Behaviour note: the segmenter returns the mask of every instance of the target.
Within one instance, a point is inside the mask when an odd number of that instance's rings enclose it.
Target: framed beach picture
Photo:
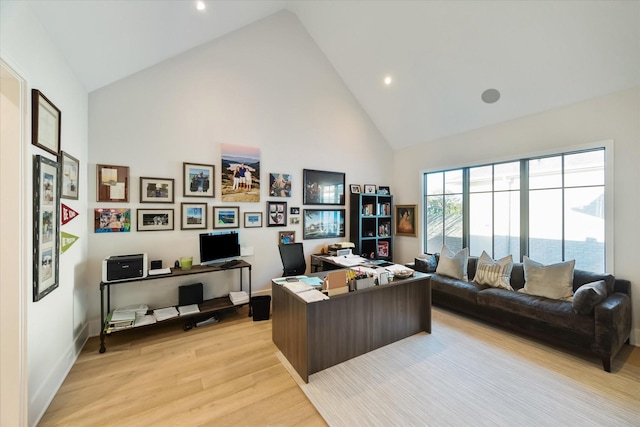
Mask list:
[[[168,231],[174,229],[174,209],[137,209],[137,231]]]
[[[33,192],[34,196],[33,215],[33,302],[38,301],[59,286],[60,222],[60,167],[58,163],[36,154],[34,158],[33,173]]]
[[[303,212],[303,239],[316,239],[340,237],[345,237],[345,209],[305,209]]]
[[[214,165],[183,162],[183,195],[186,197],[214,197]]]
[[[303,200],[303,204],[308,205],[345,205],[345,174],[340,172],[334,172],[314,170],[303,169],[303,181],[304,187]]]
[[[239,207],[213,206],[213,228],[239,228]]]
[[[222,167],[221,176],[221,199],[225,202],[260,202],[261,177],[260,162],[260,149],[256,147],[227,144],[221,144],[221,163]]]
[[[244,212],[244,228],[257,228],[262,227],[263,217],[262,212]]]
[[[68,152],[61,151],[62,174],[61,179],[62,186],[61,189],[61,198],[78,200],[79,167],[79,160],[67,153]]]
[[[174,203],[174,179],[168,178],[160,178],[140,177],[140,203]]]
[[[190,229],[207,229],[207,213],[208,207],[207,203],[181,203],[181,230]]]

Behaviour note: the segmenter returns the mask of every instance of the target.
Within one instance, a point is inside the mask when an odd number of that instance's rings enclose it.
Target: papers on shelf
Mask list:
[[[198,305],[199,304],[190,304],[192,305],[180,306],[178,308],[179,314],[180,316],[198,313],[200,312]]]
[[[351,254],[353,255],[329,257],[326,258],[338,264],[346,267],[350,267],[363,264],[369,261],[369,260],[358,255]]]
[[[229,297],[231,301],[234,305],[237,305],[249,303],[249,298],[248,294],[244,291],[240,291],[238,292],[231,292],[229,293]]]
[[[153,314],[157,321],[161,321],[176,317],[179,315],[178,310],[173,306],[169,307],[157,309],[153,310]]]
[[[120,312],[114,311],[111,316],[110,323],[127,322],[132,322],[135,320],[136,314],[134,311],[128,311]]]
[[[144,315],[140,316],[136,316],[134,324],[134,327],[148,325],[156,323],[156,318],[152,315]]]
[[[150,276],[167,274],[171,274],[171,269],[169,268],[164,268],[162,269],[153,269],[148,271],[148,275]]]
[[[136,305],[131,305],[123,307],[117,308],[114,310],[114,314],[118,314],[121,315],[125,313],[128,314],[133,313],[135,316],[140,315],[144,315],[146,314],[148,310],[148,306],[145,304],[134,304]]]

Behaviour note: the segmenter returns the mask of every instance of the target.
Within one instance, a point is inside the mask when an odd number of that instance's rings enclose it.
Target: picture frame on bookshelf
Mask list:
[[[377,190],[377,194],[382,195],[389,195],[390,193],[390,191],[389,186],[379,186]]]
[[[303,205],[345,205],[345,173],[315,170],[303,169],[303,184],[304,188],[303,199]]]
[[[215,206],[213,208],[213,229],[239,228],[239,207]]]
[[[339,237],[345,237],[345,209],[305,209],[303,213],[303,239],[319,239]]]
[[[375,194],[376,192],[376,185],[369,184],[365,184],[364,187],[364,193],[367,194]]]
[[[182,203],[181,205],[181,230],[194,229],[207,229],[208,203]]]
[[[137,231],[167,231],[174,230],[174,209],[137,209]]]
[[[404,236],[417,237],[416,226],[417,205],[395,205],[395,235],[400,236]]]
[[[389,242],[385,240],[379,240],[377,244],[377,257],[380,258],[384,258],[389,257]]]
[[[358,184],[350,184],[350,188],[351,194],[360,194],[361,192],[361,186]]]
[[[244,212],[244,228],[257,228],[262,227],[263,219],[263,212]]]

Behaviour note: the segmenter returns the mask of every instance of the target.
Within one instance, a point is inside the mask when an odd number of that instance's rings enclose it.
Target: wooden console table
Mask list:
[[[209,266],[195,266],[188,270],[183,270],[179,268],[171,268],[171,273],[162,275],[148,276],[144,278],[133,279],[115,282],[100,282],[101,306],[101,318],[103,323],[100,335],[100,347],[99,352],[102,353],[106,352],[105,337],[109,334],[107,331],[108,323],[105,314],[105,289],[106,291],[106,316],[111,312],[111,287],[128,283],[179,277],[188,275],[208,273],[239,269],[240,290],[242,291],[243,285],[243,270],[248,268],[249,276],[249,316],[252,316],[252,310],[250,301],[251,297],[251,273],[252,265],[242,259],[236,264],[227,268],[213,265]],[[203,301],[199,306],[199,312],[194,314],[184,315],[140,327],[145,328],[160,324],[170,320],[180,319],[184,320],[244,305],[244,304],[234,305],[228,296]],[[129,330],[137,328],[135,327],[109,332],[114,333]],[[152,315],[152,309],[147,313]]]
[[[309,375],[422,331],[431,332],[431,291],[430,276],[417,271],[413,277],[406,279],[396,279],[392,283],[334,296],[327,300],[307,303],[297,295],[279,284],[272,282],[272,340],[304,381],[308,382]],[[327,272],[311,275],[323,277]]]

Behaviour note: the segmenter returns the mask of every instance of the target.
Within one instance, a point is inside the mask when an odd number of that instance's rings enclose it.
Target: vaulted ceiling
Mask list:
[[[353,94],[392,147],[401,148],[551,109],[640,85],[640,1],[530,1],[520,0],[480,1],[396,1],[262,0],[204,1],[206,8],[201,13],[195,9],[195,0],[110,0],[33,0],[29,6],[89,92],[282,10],[288,10],[296,15]],[[500,91],[499,101],[489,104],[482,101],[481,94],[490,88]],[[388,86],[382,81],[389,75],[393,81]]]

